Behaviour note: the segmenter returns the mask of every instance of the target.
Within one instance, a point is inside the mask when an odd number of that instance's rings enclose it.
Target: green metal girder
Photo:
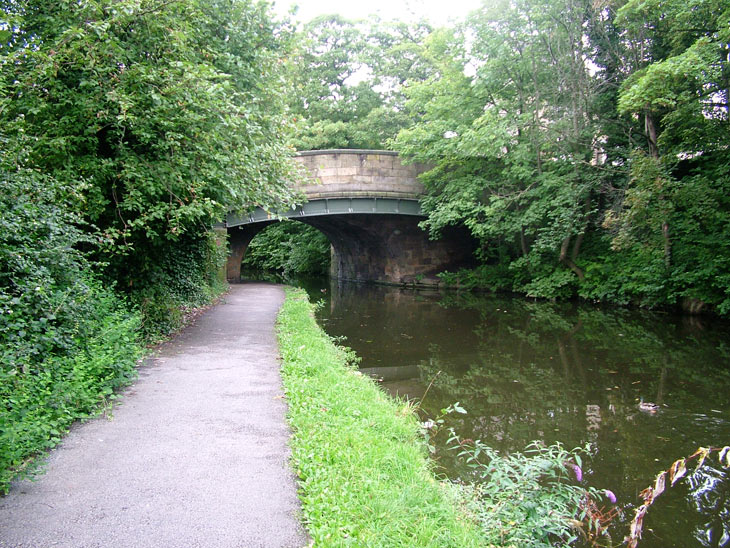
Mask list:
[[[398,198],[358,197],[356,198],[331,198],[315,199],[285,212],[269,212],[259,207],[248,213],[228,213],[226,220],[226,226],[231,227],[286,218],[300,218],[322,216],[357,214],[380,214],[424,216],[418,200]]]

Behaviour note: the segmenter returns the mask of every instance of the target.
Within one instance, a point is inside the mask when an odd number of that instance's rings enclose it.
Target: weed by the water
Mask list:
[[[462,440],[450,429],[449,445],[451,449],[457,451],[472,471],[473,479],[463,492],[473,514],[477,516],[484,536],[490,545],[547,548],[572,545],[576,541],[583,541],[584,545],[601,546],[611,542],[607,528],[616,511],[597,506],[603,498],[609,499],[613,496],[612,492],[579,485],[582,478],[581,457],[590,451],[590,447],[567,450],[559,444],[546,446],[538,442],[531,443],[525,451],[503,455],[479,440]]]

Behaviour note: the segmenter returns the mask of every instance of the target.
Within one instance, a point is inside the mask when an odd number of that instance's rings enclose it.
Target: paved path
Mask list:
[[[8,496],[0,499],[0,547],[131,548],[303,547],[308,542],[299,524],[295,482],[289,468],[288,431],[286,424],[273,321],[283,300],[282,288],[264,284],[233,285],[224,302],[208,311],[140,368],[140,377],[114,409],[112,420],[102,418],[74,427],[63,443],[51,453],[46,473],[35,482],[17,482]]]

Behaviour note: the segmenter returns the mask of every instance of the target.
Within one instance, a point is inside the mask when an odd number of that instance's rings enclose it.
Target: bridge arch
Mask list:
[[[402,165],[396,152],[385,151],[342,150],[300,152],[296,157],[310,176],[310,181],[301,188],[307,198],[307,202],[286,212],[270,212],[260,208],[245,214],[229,214],[225,222],[230,238],[231,254],[226,268],[229,281],[240,281],[241,261],[252,238],[270,224],[286,218],[309,224],[326,235],[333,247],[332,275],[342,279],[391,283],[409,283],[417,280],[436,282],[435,273],[467,265],[472,260],[473,242],[467,231],[456,229],[446,230],[440,240],[431,240],[418,224],[424,217],[418,201],[425,191],[417,176],[428,168],[421,164]]]

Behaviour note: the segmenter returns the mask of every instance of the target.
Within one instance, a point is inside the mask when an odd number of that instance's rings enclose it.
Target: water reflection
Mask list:
[[[694,510],[701,518],[700,523],[694,527],[694,536],[702,546],[711,547],[721,547],[730,545],[730,490],[727,473],[721,470],[709,467],[703,467],[698,470],[687,479],[689,495],[694,505]]]
[[[314,300],[325,299],[318,318],[330,335],[341,337],[362,357],[362,368],[383,381],[383,386],[395,395],[421,399],[428,385],[433,384],[421,406],[431,418],[457,400],[469,411],[467,415],[449,416],[447,420],[463,438],[480,439],[502,451],[522,450],[531,440],[558,441],[570,447],[593,443],[595,455],[586,471],[586,480],[592,485],[613,490],[630,514],[639,492],[675,459],[691,454],[698,447],[730,444],[730,328],[726,322],[681,318],[665,314],[529,301],[502,297],[466,295],[334,283],[328,287],[310,288]],[[727,524],[727,480],[720,475],[724,488],[711,490],[725,501],[717,504],[702,503],[688,491],[659,499],[648,515],[642,547],[729,546],[727,526],[718,528],[717,523]],[[436,455],[445,472],[453,477],[466,473],[450,452],[441,449]],[[657,412],[647,412],[639,406],[641,400],[657,404]],[[709,468],[707,474],[723,473]]]

